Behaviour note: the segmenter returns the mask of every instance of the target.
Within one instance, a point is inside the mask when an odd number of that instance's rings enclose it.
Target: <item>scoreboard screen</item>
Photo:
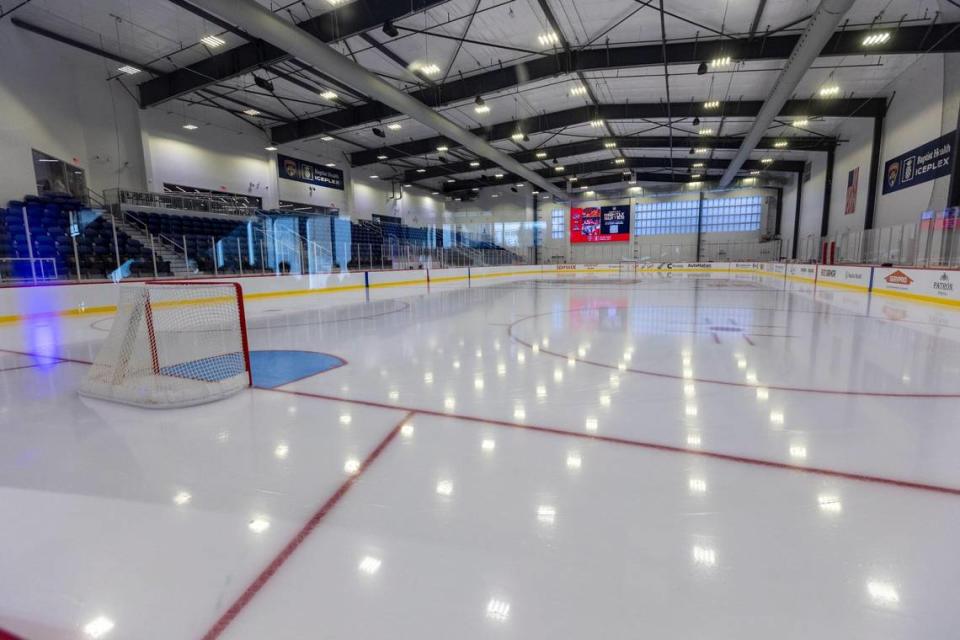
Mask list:
[[[612,206],[577,208],[571,208],[571,243],[610,242],[626,242],[630,241],[629,206]]]

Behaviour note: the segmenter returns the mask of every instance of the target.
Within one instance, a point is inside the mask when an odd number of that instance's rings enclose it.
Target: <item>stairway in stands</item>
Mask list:
[[[177,252],[174,248],[159,239],[153,243],[157,256],[165,261],[169,262],[171,272],[175,278],[185,278],[195,273],[195,270],[188,265],[182,253]],[[144,247],[151,248],[151,239],[142,227],[131,222],[124,221],[117,215],[116,220],[117,228],[122,230],[126,234],[142,243]]]

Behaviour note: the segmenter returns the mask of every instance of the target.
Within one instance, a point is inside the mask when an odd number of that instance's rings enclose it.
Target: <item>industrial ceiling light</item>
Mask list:
[[[277,151],[277,147],[270,145],[272,146],[269,146],[265,147],[265,150],[270,152]]]
[[[326,167],[331,168],[336,167],[336,163],[332,162],[330,162],[325,164]]]
[[[198,129],[198,126],[193,124],[188,123],[183,125],[182,128],[186,130],[194,130]]]
[[[525,142],[530,142],[530,138],[529,137],[525,132],[522,139]]]
[[[475,105],[474,109],[476,113],[481,114],[485,114],[490,112],[490,107],[486,104],[484,100],[481,96],[477,96],[475,100]]]
[[[798,128],[805,127],[809,125],[809,119],[801,117],[793,121],[792,126]]]
[[[719,107],[721,103],[717,100],[712,100],[704,103],[704,108],[709,109],[715,109]]]
[[[328,142],[333,140],[334,138],[330,136],[323,136],[319,139],[321,139],[321,141]]]
[[[616,148],[617,144],[613,141],[607,141],[603,144],[605,148],[610,149]]]
[[[708,136],[713,135],[714,131],[712,128],[706,127],[705,128],[701,128],[699,131],[699,135],[704,136]]]
[[[214,35],[208,35],[201,38],[200,42],[210,48],[215,48],[225,45],[226,41]]]
[[[399,36],[399,32],[397,28],[393,24],[391,20],[388,20],[384,22],[382,29],[383,33],[392,38],[395,38]]]
[[[767,157],[762,159],[761,158],[761,163],[767,165],[773,163],[774,159]]]
[[[332,101],[338,99],[338,94],[330,90],[327,90],[320,93],[320,97],[325,100]]]
[[[478,167],[480,166],[480,162],[478,161],[471,161],[469,164],[470,167]]]
[[[541,159],[545,159],[549,155],[545,152],[536,152],[536,158]]]
[[[141,72],[141,69],[130,65],[124,65],[117,70],[120,72],[129,75],[133,75]]]
[[[373,127],[371,131],[377,137],[381,138],[385,138],[386,136],[385,132],[381,129],[376,127]]]
[[[582,85],[577,85],[570,89],[570,96],[581,96],[587,94],[587,88]]]
[[[840,92],[840,87],[835,84],[831,85],[827,85],[823,87],[819,90],[819,96],[823,98],[827,98],[837,96]]]
[[[497,173],[493,176],[497,179],[502,179],[504,176],[504,174],[502,173]]]
[[[387,125],[387,129],[394,131],[399,130],[403,127],[400,123],[392,123]]]
[[[410,71],[427,76],[435,76],[439,74],[440,70],[439,66],[433,63],[414,63],[409,66]]]
[[[595,128],[599,128],[604,126],[604,120],[600,119],[595,119],[590,121],[590,125]]]
[[[715,68],[721,68],[726,67],[730,65],[732,61],[731,57],[727,56],[716,58],[711,61],[710,65]]]
[[[436,147],[437,152],[442,153],[447,152],[449,148],[445,145],[441,145]]]
[[[564,166],[560,165],[559,165],[554,168],[556,172],[560,172],[564,171]]]
[[[554,165],[557,165],[558,163],[558,161],[555,157],[552,161]]]
[[[253,79],[255,84],[259,87],[263,89],[272,93],[274,91],[274,87],[273,83],[269,80],[253,74]]]
[[[510,190],[515,193],[519,193],[517,188],[515,187],[511,187]]]
[[[379,160],[385,160],[389,157],[388,156],[381,154],[382,155],[378,155],[377,158]]]
[[[519,142],[523,140],[525,135],[523,132],[516,132],[511,135],[511,139],[515,142]]]
[[[756,176],[760,175],[761,172],[758,170],[754,170],[750,172],[751,177],[752,176]]]
[[[419,168],[415,170],[417,173],[421,173],[421,174],[426,172],[426,169],[422,168]]]
[[[578,177],[574,175],[572,176],[570,176],[569,179],[570,182],[574,182],[578,181]]]
[[[700,124],[700,120],[699,117],[694,117],[692,124],[693,126],[697,126]]]
[[[614,160],[614,163],[617,165],[622,165],[626,163],[626,160],[623,158],[618,158]]]
[[[701,62],[698,66],[697,71],[697,75],[705,75],[708,71],[708,66],[706,62]]]
[[[689,150],[689,154],[691,155],[695,154],[695,150],[692,146]]]
[[[707,148],[701,147],[694,149],[695,153],[706,153],[710,150]]]
[[[786,148],[788,145],[788,141],[784,140],[779,140],[775,142],[774,143],[773,147],[778,148]]]
[[[697,163],[693,163],[692,167],[695,168],[702,168],[704,167],[704,163],[702,162],[695,162]]]
[[[549,32],[543,33],[538,36],[538,41],[541,46],[546,47],[550,47],[559,44],[559,37],[555,32],[551,31]]]
[[[248,116],[253,117],[261,115],[261,112],[255,109],[250,108],[252,109],[247,109],[243,111],[244,114]]]
[[[890,40],[890,32],[875,32],[866,36],[862,42],[862,45],[866,47],[875,46],[886,43]]]

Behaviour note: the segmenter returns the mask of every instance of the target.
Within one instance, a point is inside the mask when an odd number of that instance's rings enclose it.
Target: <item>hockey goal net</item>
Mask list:
[[[252,385],[252,379],[241,288],[235,283],[152,282],[142,286],[121,286],[117,312],[110,332],[80,389],[82,395],[144,407],[159,408],[189,406],[218,400]]]

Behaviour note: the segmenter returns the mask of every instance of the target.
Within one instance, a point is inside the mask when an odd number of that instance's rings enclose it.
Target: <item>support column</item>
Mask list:
[[[697,227],[696,261],[700,263],[701,257],[702,221],[703,211],[704,192],[701,190],[699,193]]]
[[[864,224],[864,229],[868,230],[873,228],[874,222],[876,203],[878,179],[878,175],[880,168],[880,159],[882,140],[882,135],[884,124],[884,115],[874,117],[874,126],[871,150],[871,155],[870,166],[868,174],[868,192]]]
[[[801,204],[803,177],[803,170],[796,172],[797,185],[796,192],[796,200],[794,225],[791,258],[795,260],[797,257],[800,227],[801,213]]]
[[[831,201],[833,178],[835,159],[835,149],[832,148],[827,151],[827,163],[825,179],[824,197],[820,233],[821,240],[828,235],[829,227],[830,205]]]
[[[947,205],[951,207],[956,206],[960,206],[960,109],[958,109],[957,127],[955,131],[951,160],[952,166]]]

